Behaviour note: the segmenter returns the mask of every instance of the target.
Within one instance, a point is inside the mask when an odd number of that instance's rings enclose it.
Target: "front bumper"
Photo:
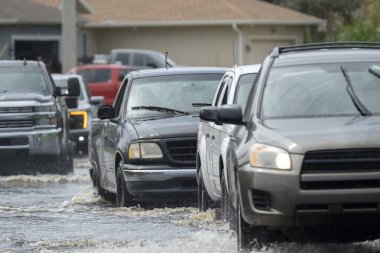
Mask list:
[[[197,193],[196,172],[195,168],[180,168],[165,166],[144,166],[124,164],[123,168],[126,185],[129,193],[137,200],[152,200],[156,199],[163,200],[179,200],[191,198],[195,198]]]
[[[61,142],[60,144],[61,136],[61,128],[54,129],[45,129],[29,131],[8,131],[0,132],[0,154],[16,152],[21,151],[25,152],[30,155],[58,155],[61,150]]]
[[[238,176],[239,180],[242,214],[245,220],[252,225],[276,228],[315,227],[346,226],[365,226],[369,225],[380,224],[380,188],[338,189],[308,190],[301,189],[300,182],[300,173],[303,157],[302,155],[293,155],[292,160],[293,170],[289,171],[283,171],[258,168],[254,168],[247,164],[238,170]],[[266,200],[268,205],[262,205]]]

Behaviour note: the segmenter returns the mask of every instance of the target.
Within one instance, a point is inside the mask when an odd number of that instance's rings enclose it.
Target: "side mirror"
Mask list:
[[[224,105],[220,107],[217,113],[217,120],[222,123],[239,125],[243,125],[243,118],[242,109],[240,105],[232,104],[234,105]]]
[[[199,114],[201,120],[212,122],[216,122],[217,120],[217,116],[218,108],[214,106],[206,106],[201,108]]]
[[[98,118],[103,120],[104,119],[113,119],[115,116],[115,111],[113,107],[109,105],[103,105],[98,109],[97,116]]]
[[[67,106],[69,109],[73,109],[78,107],[78,99],[75,97],[66,97],[65,99]]]
[[[104,97],[102,96],[92,96],[90,99],[90,104],[93,105],[98,106],[98,107],[102,105],[103,105],[104,101]]]
[[[78,78],[73,77],[68,79],[68,96],[71,96],[76,97],[80,96],[80,86]]]

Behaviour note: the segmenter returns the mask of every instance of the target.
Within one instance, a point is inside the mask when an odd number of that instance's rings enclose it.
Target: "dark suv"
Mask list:
[[[1,162],[0,174],[37,173],[67,173],[73,170],[72,146],[69,137],[67,105],[64,96],[78,96],[79,88],[77,81],[68,79],[68,91],[65,92],[55,87],[54,83],[42,62],[26,61],[0,61],[0,158]]]
[[[380,83],[379,75],[380,57],[380,43],[373,44],[361,43],[335,43],[333,44],[317,44],[275,48],[271,54],[265,59],[253,90],[251,91],[244,116],[239,105],[223,105],[217,112],[217,121],[224,123],[238,125],[234,133],[228,151],[226,169],[228,181],[227,198],[232,204],[232,225],[236,225],[240,249],[249,248],[253,239],[264,231],[280,231],[287,228],[364,226],[379,225],[380,217]]]

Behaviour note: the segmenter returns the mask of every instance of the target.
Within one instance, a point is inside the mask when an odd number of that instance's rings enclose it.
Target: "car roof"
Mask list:
[[[3,67],[5,66],[10,67],[25,66],[29,66],[40,67],[38,66],[43,65],[45,64],[41,61],[19,60],[1,60],[0,62],[0,66]]]
[[[349,48],[345,47],[340,48],[340,47],[335,48],[333,47],[321,48],[302,50],[286,51],[276,55],[276,47],[273,51],[271,57],[277,58],[275,61],[273,66],[301,65],[308,64],[330,63],[369,62],[379,62],[380,56],[380,48],[366,48],[354,47]]]
[[[163,54],[162,52],[153,50],[137,49],[121,48],[116,48],[111,50],[111,54],[114,53],[137,53],[156,54]]]
[[[164,76],[174,75],[187,74],[214,74],[212,73],[219,74],[224,74],[227,70],[227,68],[219,67],[175,67],[173,68],[161,68],[155,69],[141,70],[130,72],[130,74],[134,78],[142,78],[147,77]]]

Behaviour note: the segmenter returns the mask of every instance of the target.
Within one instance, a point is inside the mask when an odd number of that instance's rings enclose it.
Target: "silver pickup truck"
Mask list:
[[[77,95],[79,86],[76,82],[69,81],[69,91],[65,94],[55,87],[54,83],[42,62],[26,61],[0,61],[0,174],[4,175],[25,173],[29,174],[34,173],[70,173],[73,169],[72,146],[68,135],[69,131],[67,107],[66,102],[63,96]]]

